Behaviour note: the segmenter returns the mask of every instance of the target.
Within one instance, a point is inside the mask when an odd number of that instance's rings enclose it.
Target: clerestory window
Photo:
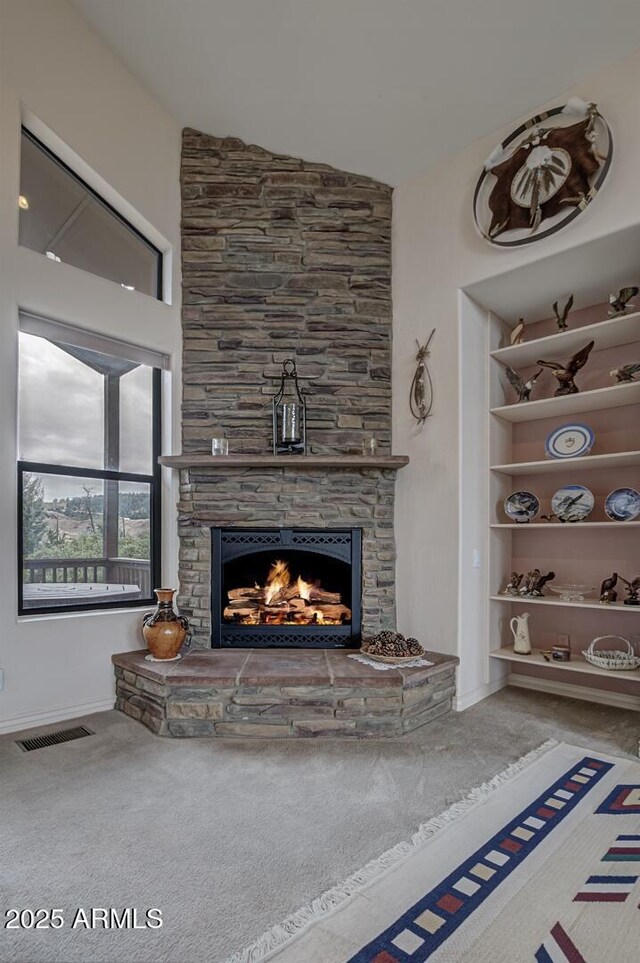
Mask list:
[[[134,290],[162,300],[162,253],[30,132],[22,128],[19,212],[19,244],[56,261],[61,261],[116,283],[126,290]]]

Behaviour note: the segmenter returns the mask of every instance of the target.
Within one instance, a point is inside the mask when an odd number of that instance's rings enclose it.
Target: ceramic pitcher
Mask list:
[[[512,618],[510,622],[510,626],[514,639],[514,653],[526,655],[531,654],[531,645],[528,625],[529,613],[522,613],[524,614]]]

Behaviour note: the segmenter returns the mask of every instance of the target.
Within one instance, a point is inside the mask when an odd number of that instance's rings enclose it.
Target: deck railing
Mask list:
[[[24,560],[23,564],[24,572],[23,578],[25,583],[101,583],[139,585],[142,598],[149,598],[151,594],[150,561],[142,559],[117,558],[85,558],[43,558]]]

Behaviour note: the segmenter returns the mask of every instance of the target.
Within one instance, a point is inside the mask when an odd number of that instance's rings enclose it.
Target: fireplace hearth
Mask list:
[[[211,528],[212,565],[211,604],[212,647],[248,647],[344,648],[358,646],[361,639],[362,562],[361,529],[243,528],[220,528]]]

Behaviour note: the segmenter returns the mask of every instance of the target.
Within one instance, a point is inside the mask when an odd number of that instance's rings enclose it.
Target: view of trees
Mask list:
[[[99,558],[103,556],[103,529],[104,495],[95,493],[89,486],[84,488],[85,495],[57,498],[46,501],[42,480],[37,475],[25,473],[23,477],[23,542],[25,558]],[[121,492],[118,501],[118,557],[150,559],[149,519],[150,515],[150,500],[148,492]]]
[[[24,553],[26,557],[31,557],[41,544],[48,529],[44,503],[44,492],[41,480],[35,475],[25,474],[23,482],[23,537]]]

